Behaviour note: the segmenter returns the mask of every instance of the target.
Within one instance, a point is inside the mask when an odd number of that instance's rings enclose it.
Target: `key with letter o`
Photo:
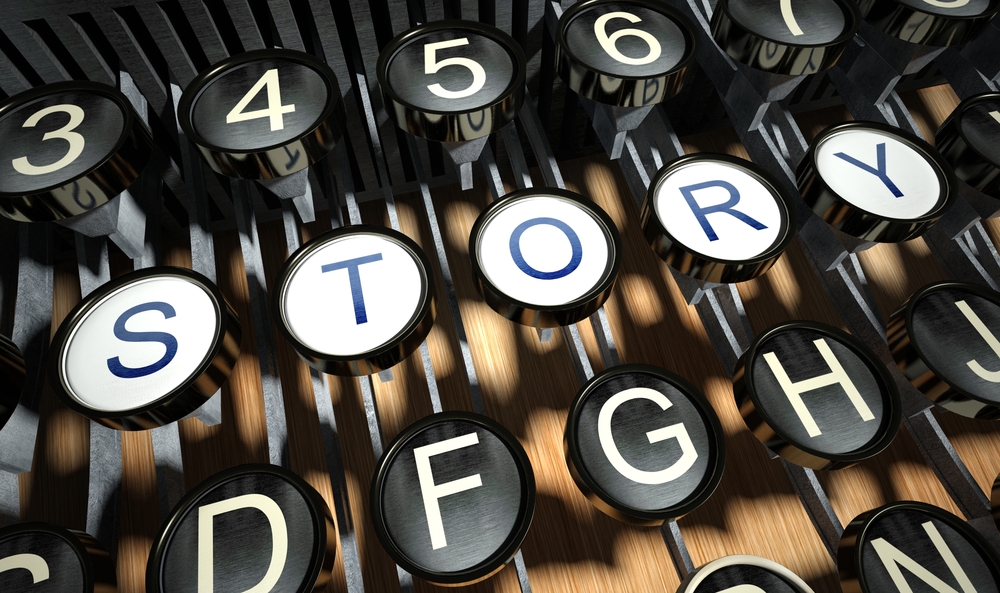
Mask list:
[[[866,20],[876,28],[893,37],[915,44],[934,46],[945,46],[962,45],[973,40],[983,32],[1000,9],[1000,1],[996,0],[859,0],[858,5]]]
[[[234,366],[240,350],[241,330],[239,319],[216,285],[202,275],[186,269],[170,267],[154,267],[126,274],[96,289],[69,313],[54,336],[48,362],[49,378],[56,394],[67,407],[103,425],[122,430],[150,429],[182,419],[196,410],[216,393]]]
[[[721,478],[725,462],[725,446],[721,426],[711,406],[693,386],[677,375],[648,365],[618,365],[597,375],[582,388],[571,406],[564,436],[567,463],[578,486],[599,510],[619,520],[650,525],[662,524],[665,520],[679,517],[695,509],[713,493]]]
[[[375,226],[357,225],[333,230],[317,237],[301,247],[284,263],[277,276],[271,298],[271,313],[278,330],[306,363],[323,372],[340,375],[369,375],[388,369],[404,359],[420,346],[432,327],[435,318],[434,282],[429,261],[417,244],[399,232]]]
[[[953,169],[957,178],[993,198],[1000,199],[1000,145],[995,141],[1000,133],[1000,93],[986,93],[967,98],[956,108],[936,133],[936,148]]]
[[[720,0],[712,15],[711,30],[714,40],[725,53],[734,59],[755,69],[782,75],[805,75],[825,70],[836,64],[847,45],[858,30],[862,17],[854,0]]]
[[[644,0],[588,0],[574,5],[561,15],[556,34],[556,68],[564,82],[576,93],[591,100],[619,107],[639,107],[658,104],[680,92],[696,54],[696,39],[694,27],[684,15],[664,3]]]
[[[441,142],[460,142],[488,136],[514,119],[523,101],[525,78],[525,57],[518,44],[506,34],[492,26],[464,20],[445,20],[420,25],[397,36],[382,50],[377,63],[377,74],[387,112],[401,129],[417,136]]]
[[[573,324],[595,313],[610,296],[621,260],[621,239],[613,222],[600,208],[577,194],[560,189],[540,188],[514,192],[495,202],[480,214],[473,227],[469,242],[469,251],[478,289],[490,307],[508,319],[533,327],[553,327]]]
[[[898,242],[918,237],[944,214],[957,196],[957,182],[950,166],[933,147],[915,136],[891,126],[870,122],[848,122],[830,126],[816,136],[797,169],[797,182],[802,197],[810,209],[834,228],[856,238],[877,242]]]
[[[839,573],[843,590],[864,593],[903,593],[911,591],[974,593],[997,591],[1000,584],[1000,557],[991,545],[963,520],[940,508],[920,502],[903,501],[890,503],[858,515],[845,527],[837,553]]]
[[[222,593],[242,593],[250,591],[302,593],[327,590],[336,553],[336,529],[330,512],[321,495],[300,477],[278,466],[250,464],[231,468],[208,478],[186,495],[171,512],[154,541],[146,571],[146,591],[150,593],[172,593],[192,591]]]
[[[900,399],[895,385],[883,363],[860,341],[839,329],[819,323],[798,321],[779,324],[761,333],[738,361],[733,380],[737,406],[748,428],[767,447],[790,462],[813,469],[841,469],[873,456],[887,447],[897,432],[902,414]]]
[[[1000,419],[1000,301],[1000,293],[976,285],[954,282],[938,282],[921,288],[893,313],[887,325],[887,337],[891,353],[904,376],[920,391],[939,406],[964,416],[985,419]]]
[[[75,81],[49,84],[18,94],[0,103],[0,209],[0,214],[18,221],[37,222],[59,220],[82,214],[103,205],[131,186],[145,167],[150,157],[152,142],[150,133],[125,96],[113,87],[99,83]]]
[[[96,539],[85,533],[50,524],[37,522],[17,524],[0,529],[0,592],[13,593],[111,593],[117,590],[115,566],[109,554]]]
[[[408,427],[394,439],[378,462],[371,487],[371,514],[376,533],[383,547],[399,566],[416,576],[436,584],[449,585],[470,584],[492,576],[514,557],[530,526],[535,504],[535,484],[532,468],[518,440],[499,424],[481,415],[461,412],[447,412],[432,415]]]
[[[754,278],[766,272],[781,255],[794,236],[795,226],[789,198],[780,185],[764,170],[745,160],[720,154],[700,153],[679,158],[661,168],[651,182],[641,213],[641,221],[646,238],[655,252],[671,266],[682,273],[704,281],[723,283],[740,282]]]
[[[211,168],[222,175],[246,179],[268,180],[302,171],[331,152],[343,134],[346,116],[336,76],[323,62],[308,54],[286,49],[267,49],[243,53],[221,61],[198,75],[186,88],[178,105],[178,120],[185,133],[196,145]]]
[[[785,567],[771,560],[755,556],[738,554],[722,557],[705,564],[688,575],[675,593],[813,593],[812,589],[798,576]]]

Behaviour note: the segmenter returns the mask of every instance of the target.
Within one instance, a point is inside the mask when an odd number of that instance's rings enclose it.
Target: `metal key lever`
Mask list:
[[[0,301],[0,305],[13,304],[13,314],[5,311],[5,317],[13,321],[10,331],[11,339],[25,357],[25,381],[20,400],[12,416],[0,433],[0,450],[4,451],[0,473],[0,506],[0,520],[5,524],[18,522],[21,516],[18,474],[31,470],[38,424],[38,410],[45,373],[44,363],[50,334],[53,272],[49,258],[51,251],[51,230],[41,226],[6,221],[3,229],[13,234],[17,255],[11,275],[3,278],[4,301]],[[16,290],[11,284],[16,282]]]

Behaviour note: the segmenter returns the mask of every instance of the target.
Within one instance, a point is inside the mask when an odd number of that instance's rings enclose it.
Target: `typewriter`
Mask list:
[[[1000,586],[1000,253],[1000,25],[998,0],[194,0],[4,0],[0,22],[0,592],[86,593],[412,592],[459,586],[485,592],[854,593],[984,593]]]

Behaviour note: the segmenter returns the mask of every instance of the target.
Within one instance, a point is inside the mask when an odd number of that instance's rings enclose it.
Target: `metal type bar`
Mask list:
[[[13,305],[11,338],[21,351],[26,363],[26,377],[21,399],[0,435],[0,524],[5,525],[18,522],[20,518],[19,474],[31,470],[37,432],[39,396],[44,382],[44,363],[50,333],[53,273],[50,261],[51,241],[51,228],[27,224],[7,222],[5,227],[17,235],[10,242],[15,247],[16,267],[3,275],[3,295],[0,304],[9,303]],[[5,318],[9,318],[11,313],[5,312]]]
[[[116,558],[118,538],[118,520],[120,504],[120,488],[122,467],[121,436],[118,431],[90,421],[90,453],[86,531],[98,539],[110,553],[112,558]],[[85,237],[77,233],[76,239],[81,298],[86,298],[91,292],[110,280],[106,239]],[[91,264],[96,261],[97,269],[91,268]]]
[[[348,593],[364,593],[364,583],[356,534],[351,513],[349,496],[335,414],[327,376],[314,369],[310,369],[310,373],[317,410],[327,467],[330,478],[341,546]],[[342,224],[340,205],[336,188],[336,179],[326,161],[316,170],[322,185],[324,178],[328,183],[325,189],[333,228],[339,228]],[[298,225],[289,235],[288,214],[294,217],[294,211],[285,205],[282,212],[286,219],[285,228],[290,253],[302,243]],[[338,160],[346,161],[347,156],[342,149],[337,149]],[[344,184],[352,188],[349,176]],[[343,175],[350,175],[349,168],[344,170]]]
[[[279,378],[274,338],[268,313],[266,283],[257,226],[249,191],[249,183],[243,180],[232,180],[231,184],[241,245],[249,291],[260,368],[268,437],[268,451],[270,464],[288,467],[287,442],[287,427],[282,386]]]
[[[562,174],[546,137],[540,133],[542,126],[530,94],[526,93],[526,99],[521,111],[521,121],[528,120],[524,128],[542,173],[543,179],[561,189],[565,188]],[[683,537],[674,520],[670,520],[661,525],[661,532],[677,571],[683,580],[694,568]],[[620,363],[614,338],[603,305],[590,319],[598,342],[603,364],[606,370]],[[564,336],[571,352],[575,370],[582,386],[594,376],[594,372],[580,335],[578,327],[574,325],[563,327]],[[503,136],[508,153],[521,153],[521,146],[515,130]],[[519,161],[517,156],[511,158],[512,164]],[[522,154],[519,160],[525,160]]]
[[[450,265],[448,261],[440,223],[437,216],[423,166],[414,156],[413,160],[418,186],[432,238],[447,302],[467,377],[474,411],[478,414],[486,413],[478,378],[472,357],[464,322],[462,318]],[[416,155],[416,143],[413,137],[407,135],[411,156]],[[484,149],[484,153],[490,150],[488,143]],[[495,179],[499,182],[499,172]]]

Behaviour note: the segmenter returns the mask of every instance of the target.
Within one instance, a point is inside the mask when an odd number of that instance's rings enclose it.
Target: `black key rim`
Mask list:
[[[679,93],[689,76],[697,56],[698,42],[694,24],[681,12],[664,3],[651,0],[585,0],[574,5],[565,11],[559,20],[556,33],[555,62],[556,71],[568,87],[579,95],[594,101],[620,107],[641,107],[665,101]],[[633,77],[616,75],[588,65],[570,50],[564,33],[576,16],[597,5],[624,3],[637,5],[662,14],[674,22],[684,35],[686,47],[684,56],[679,63],[655,77]],[[656,80],[667,90],[657,102],[637,106],[632,100],[637,90],[646,83]],[[602,76],[622,80],[617,92],[608,93],[597,80]]]
[[[312,556],[300,593],[312,591],[317,583],[329,580],[334,565],[337,542],[336,528],[328,506],[320,494],[302,478],[287,469],[269,464],[244,464],[227,469],[211,476],[200,483],[183,497],[171,511],[156,535],[147,564],[145,585],[148,593],[168,593],[162,585],[162,572],[166,554],[172,541],[173,534],[183,518],[196,508],[202,497],[222,484],[249,474],[268,474],[280,478],[297,490],[310,511],[316,536],[313,543]]]
[[[203,275],[188,269],[164,266],[143,269],[126,274],[99,287],[73,308],[63,321],[53,338],[47,361],[49,380],[58,399],[68,408],[105,426],[119,430],[147,430],[168,424],[188,416],[211,398],[225,382],[236,363],[240,350],[242,330],[239,318],[218,287]],[[121,411],[103,411],[84,405],[72,395],[62,368],[62,363],[70,340],[81,322],[110,295],[131,284],[161,277],[175,277],[190,282],[205,292],[214,305],[217,322],[210,349],[198,367],[185,380],[169,393],[146,405]]]
[[[524,99],[526,60],[519,44],[503,31],[489,25],[467,20],[443,20],[429,23],[407,30],[390,41],[380,53],[376,66],[377,77],[388,115],[399,128],[416,136],[440,142],[458,142],[471,140],[492,134],[514,119],[519,111]],[[388,82],[388,67],[398,51],[414,38],[430,32],[449,29],[464,29],[489,38],[506,49],[511,59],[514,71],[512,79],[498,98],[476,109],[457,112],[437,111],[415,106],[396,93]],[[481,132],[471,133],[460,125],[460,119],[467,115],[482,112],[491,123],[490,127],[484,125]]]
[[[641,209],[640,220],[647,241],[654,252],[670,266],[681,273],[707,282],[732,283],[747,281],[763,274],[779,259],[796,234],[795,214],[788,194],[772,175],[752,162],[725,154],[707,153],[697,153],[680,157],[663,166],[652,179]],[[683,245],[670,234],[655,211],[655,194],[660,183],[680,168],[699,162],[718,162],[738,168],[762,184],[771,193],[779,207],[784,228],[776,242],[766,251],[754,257],[743,260],[729,260],[710,257]]]
[[[446,586],[468,585],[487,579],[498,572],[513,559],[525,537],[532,521],[535,504],[535,481],[532,467],[525,452],[516,437],[500,424],[483,415],[466,412],[440,412],[426,417],[403,430],[388,446],[377,463],[370,489],[370,508],[375,532],[384,549],[397,564],[412,574],[429,582]],[[522,473],[521,498],[517,522],[500,548],[479,564],[462,572],[438,573],[427,571],[413,563],[397,547],[390,536],[382,510],[381,497],[384,481],[396,456],[412,437],[441,422],[463,422],[476,425],[493,433],[508,449]]]
[[[895,384],[886,367],[868,347],[855,337],[835,327],[811,321],[789,321],[774,326],[761,333],[739,359],[733,377],[734,393],[737,407],[747,427],[762,444],[784,459],[801,466],[817,470],[834,470],[846,468],[874,456],[888,447],[897,434],[902,417],[902,404]],[[883,417],[877,433],[865,446],[851,453],[828,453],[797,443],[775,424],[773,418],[762,406],[753,384],[753,362],[764,345],[773,336],[790,330],[808,330],[842,343],[864,362],[880,386],[883,399]]]
[[[797,185],[803,200],[810,209],[833,228],[848,235],[867,241],[888,243],[906,241],[920,236],[947,212],[958,196],[957,180],[951,167],[936,149],[920,138],[896,127],[870,121],[852,121],[829,126],[816,136],[797,167]],[[852,203],[830,188],[819,173],[816,158],[817,147],[830,136],[854,129],[871,130],[892,136],[922,155],[935,170],[941,190],[938,202],[932,210],[920,217],[909,219],[899,219],[872,213]]]
[[[132,185],[142,172],[149,160],[152,150],[152,137],[150,131],[136,113],[128,99],[117,89],[109,85],[86,81],[66,81],[39,86],[13,96],[0,104],[0,118],[31,102],[49,95],[70,91],[93,93],[114,102],[121,110],[124,122],[122,132],[110,153],[100,162],[90,169],[59,184],[46,187],[27,195],[0,192],[0,215],[22,222],[49,222],[77,216],[54,191],[73,183],[86,179],[101,191],[101,195],[94,195],[95,204],[89,212],[109,202]]]
[[[278,332],[291,345],[306,364],[324,373],[342,376],[362,376],[374,374],[392,367],[406,358],[417,349],[429,333],[436,317],[435,298],[435,282],[430,262],[424,252],[412,239],[397,231],[373,225],[353,225],[332,230],[320,235],[299,248],[282,265],[275,279],[271,295],[271,315]],[[398,245],[412,257],[420,271],[423,296],[413,315],[405,326],[386,342],[374,349],[353,355],[339,356],[317,351],[300,340],[291,330],[285,321],[282,304],[287,284],[304,260],[317,250],[336,240],[355,234],[375,235]]]
[[[559,327],[573,324],[586,318],[598,310],[611,295],[621,263],[622,253],[621,237],[613,221],[601,208],[581,195],[565,190],[550,188],[538,188],[515,191],[494,202],[480,214],[472,228],[469,241],[469,251],[472,269],[478,292],[495,312],[512,321],[532,327]],[[505,209],[521,200],[548,197],[570,202],[590,215],[602,229],[608,242],[609,251],[607,264],[601,281],[582,296],[565,304],[549,306],[536,305],[516,299],[506,294],[489,279],[479,260],[481,234],[493,218]]]
[[[667,520],[679,518],[696,509],[714,493],[723,475],[726,458],[725,440],[720,421],[711,405],[693,385],[681,376],[650,365],[638,364],[627,364],[613,367],[596,375],[581,388],[570,407],[564,435],[564,447],[567,466],[577,485],[592,504],[606,514],[621,521],[646,525],[660,525]],[[600,487],[587,470],[578,445],[578,426],[584,405],[597,387],[608,380],[624,374],[644,374],[652,376],[671,385],[683,393],[699,412],[710,435],[712,449],[708,470],[694,493],[679,503],[653,511],[637,509],[623,504],[616,500]]]
[[[198,74],[184,90],[177,108],[178,121],[185,135],[194,142],[206,162],[213,171],[226,176],[245,179],[271,179],[292,174],[305,169],[331,152],[343,137],[346,120],[346,111],[335,74],[324,62],[306,53],[288,49],[264,49],[242,53],[220,61]],[[326,84],[329,100],[321,114],[298,139],[251,150],[243,150],[221,147],[209,142],[196,130],[192,120],[195,105],[205,90],[220,76],[245,64],[261,60],[272,60],[298,63],[315,71]],[[289,147],[302,150],[306,158],[295,168],[287,171],[279,163],[285,156],[284,149]]]
[[[972,400],[986,405],[973,418],[995,420],[1000,419],[1000,404],[985,399],[947,381],[936,366],[926,360],[919,341],[912,336],[914,310],[921,299],[929,294],[943,290],[958,290],[983,298],[1000,308],[1000,293],[972,284],[959,282],[945,281],[929,284],[919,289],[911,295],[909,299],[893,312],[887,324],[886,333],[890,353],[904,377],[919,391],[931,401],[944,409],[963,415],[948,404],[960,404]]]

